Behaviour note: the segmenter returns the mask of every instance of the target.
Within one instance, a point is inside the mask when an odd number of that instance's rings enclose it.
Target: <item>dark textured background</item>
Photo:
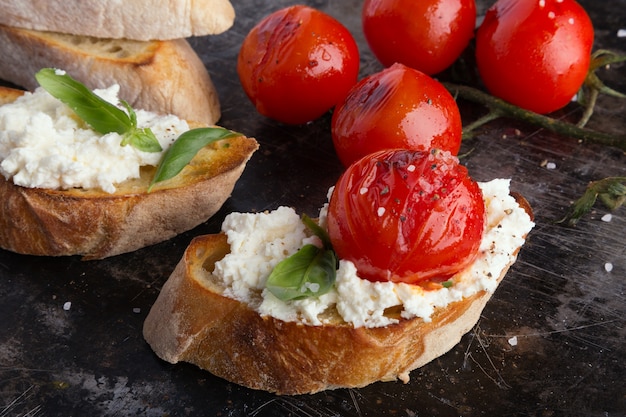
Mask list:
[[[259,116],[243,94],[235,70],[236,55],[244,35],[263,16],[293,1],[234,0],[238,18],[233,28],[223,35],[189,40],[207,65],[220,93],[223,115],[220,124],[257,138],[261,144],[232,195],[219,213],[203,225],[170,241],[132,253],[101,261],[83,262],[76,258],[28,257],[0,251],[0,417],[13,416],[284,416],[322,417],[339,416],[626,416],[625,359],[626,208],[615,212],[610,223],[599,220],[607,212],[600,206],[573,229],[553,224],[593,179],[626,174],[625,153],[611,148],[582,144],[518,122],[504,121],[492,123],[476,138],[464,144],[461,153],[471,151],[464,162],[477,180],[511,177],[513,190],[523,193],[534,207],[537,225],[516,263],[486,308],[479,323],[452,351],[411,374],[411,383],[378,383],[360,390],[339,390],[310,396],[280,397],[235,386],[187,364],[170,365],[156,358],[141,336],[142,321],[193,235],[216,232],[227,212],[271,209],[288,204],[313,216],[341,171],[330,141],[328,116],[306,126],[286,127]],[[591,15],[596,31],[596,49],[602,47],[626,53],[626,38],[618,38],[617,30],[626,28],[626,1],[581,1]],[[366,47],[360,27],[360,0],[306,1],[338,18],[354,33],[362,52],[361,76],[380,68]],[[590,126],[608,131],[623,132],[626,128],[626,101],[603,98]],[[626,92],[626,65],[617,65],[601,76],[614,87]],[[558,116],[572,119],[581,114],[573,104]],[[461,102],[465,118],[480,110]],[[479,1],[480,14],[493,2]],[[615,265],[612,273],[604,270],[606,261]],[[544,162],[554,162],[556,169],[547,169]],[[72,303],[69,312],[62,308],[67,300]],[[514,346],[507,341],[516,335],[518,344]]]

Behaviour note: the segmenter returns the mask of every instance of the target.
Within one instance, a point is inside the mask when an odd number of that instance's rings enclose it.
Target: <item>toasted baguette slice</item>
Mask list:
[[[230,247],[224,234],[197,236],[190,244],[183,257],[162,289],[144,324],[143,333],[146,340],[159,357],[170,363],[189,362],[227,380],[251,388],[287,395],[313,393],[328,389],[361,387],[377,381],[409,380],[409,372],[444,354],[459,342],[462,336],[476,324],[492,293],[484,291],[437,309],[429,323],[420,318],[406,319],[399,318],[399,323],[377,328],[355,327],[342,321],[338,315],[328,324],[317,326],[279,320],[270,316],[262,316],[246,304],[223,295],[223,284],[212,275],[215,263],[229,253]],[[520,196],[520,206],[530,213],[530,206]],[[498,277],[498,284],[509,269],[509,264]]]
[[[156,184],[149,194],[147,190],[156,168],[152,167],[142,167],[141,177],[117,185],[115,193],[111,194],[98,190],[75,189],[65,190],[54,190],[20,187],[0,175],[0,247],[20,254],[55,256],[82,255],[84,259],[99,259],[131,251],[166,240],[200,224],[217,212],[231,193],[247,162],[259,145],[254,139],[242,136],[224,140],[203,148],[180,174],[169,180]],[[22,92],[0,86],[0,105],[15,100]]]
[[[108,87],[116,83],[120,85],[121,97],[134,107],[162,114],[173,114],[183,119],[210,125],[214,124],[220,119],[220,107],[218,94],[205,66],[186,40],[158,41],[145,42],[126,40],[102,39],[14,28],[0,25],[0,54],[3,58],[0,62],[0,78],[31,91],[39,85],[33,75],[42,68],[47,67],[62,69],[91,89]]]
[[[104,38],[121,38],[137,40],[165,40],[222,33],[232,26],[235,16],[234,10],[229,0],[132,0],[128,1],[108,0],[48,0],[44,2],[36,0],[0,0],[0,24],[30,29],[59,32]]]

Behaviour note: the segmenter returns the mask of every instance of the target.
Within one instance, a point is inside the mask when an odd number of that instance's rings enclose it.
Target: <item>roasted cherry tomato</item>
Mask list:
[[[592,22],[583,8],[575,0],[539,0],[535,1],[499,0],[487,12],[484,20],[476,33],[476,57],[478,70],[486,87],[492,94],[521,107],[542,114],[553,112],[567,105],[580,88],[588,72],[594,36]]]
[[[298,5],[279,10],[266,17],[252,29],[244,40],[238,58],[237,71],[244,90],[259,112],[268,117],[289,124],[302,124],[320,117],[344,98],[347,92],[357,81],[359,66],[359,55],[357,45],[349,31],[337,20],[320,11],[306,6]]]
[[[447,150],[456,155],[460,148],[462,132],[461,117],[455,100],[442,84],[419,71],[397,63],[390,67],[364,78],[351,89],[345,101],[336,107],[331,124],[332,137],[337,155],[345,167],[365,155],[379,150],[393,148],[403,148],[417,150],[428,150],[432,148]]]
[[[425,151],[395,150],[380,151],[366,156],[347,168],[336,184],[329,203],[327,222],[330,239],[339,258],[354,262],[360,278],[376,281],[387,281],[417,284],[425,280],[435,281],[445,280],[471,263],[477,256],[485,225],[485,207],[480,188],[468,175],[467,169],[459,163],[456,157],[447,152],[437,150]]]
[[[365,0],[362,11],[362,23],[365,36],[371,50],[381,63],[386,66],[399,62],[428,74],[436,74],[449,67],[461,54],[473,37],[476,19],[475,0]]]

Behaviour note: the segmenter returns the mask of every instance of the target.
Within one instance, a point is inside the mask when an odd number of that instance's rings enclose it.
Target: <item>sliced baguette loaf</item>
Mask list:
[[[156,168],[152,167],[142,167],[141,177],[117,185],[115,193],[111,194],[98,190],[75,189],[57,190],[20,187],[0,175],[0,248],[23,254],[55,256],[82,255],[84,259],[99,259],[131,251],[166,240],[200,224],[217,212],[231,193],[247,162],[259,145],[254,139],[240,136],[215,143],[202,149],[179,175],[169,180],[156,184],[149,194],[147,190]],[[0,86],[0,105],[15,100],[22,92]]]
[[[229,381],[254,389],[289,395],[312,393],[328,389],[362,387],[377,381],[409,380],[409,372],[444,354],[459,342],[462,336],[476,324],[492,293],[483,290],[461,300],[436,309],[429,323],[420,318],[404,319],[395,311],[385,312],[400,321],[396,324],[376,328],[356,327],[343,321],[336,310],[323,313],[330,322],[319,326],[283,321],[270,316],[262,316],[247,304],[225,296],[223,283],[212,274],[216,262],[231,251],[225,234],[197,236],[190,244],[181,260],[163,287],[144,324],[143,333],[146,340],[160,358],[171,363],[182,361],[191,363]],[[530,214],[530,206],[519,196],[520,206]],[[501,281],[509,268],[510,264],[502,270],[497,282]],[[512,255],[513,262],[519,248]]]
[[[229,0],[132,0],[128,1],[108,0],[48,0],[44,2],[36,0],[0,0],[0,24],[30,29],[59,32],[104,38],[120,38],[139,40],[167,40],[221,33],[230,28],[234,22],[235,12]]]
[[[220,108],[218,94],[205,66],[186,40],[182,39],[167,41],[141,41],[104,39],[22,29],[0,25],[0,54],[3,58],[0,62],[0,78],[28,90],[34,90],[38,85],[33,75],[42,68],[50,67],[63,69],[91,89],[107,87],[115,83],[120,85],[121,97],[134,107],[162,114],[173,114],[183,119],[210,125],[214,124],[220,119]]]

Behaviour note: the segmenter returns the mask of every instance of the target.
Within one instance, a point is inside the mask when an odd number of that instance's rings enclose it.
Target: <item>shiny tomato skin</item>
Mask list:
[[[301,5],[297,5],[278,10],[261,20],[248,34],[243,42],[238,56],[237,71],[244,91],[261,114],[286,124],[302,124],[317,119],[342,100],[350,87],[356,83],[359,69],[359,53],[357,45],[350,32],[336,19],[316,9]]]
[[[400,64],[393,65],[367,77],[358,82],[349,92],[344,102],[335,108],[331,122],[331,133],[336,153],[345,167],[367,154],[380,150],[392,148],[403,148],[415,150],[427,150],[434,148],[449,151],[456,156],[460,148],[462,136],[462,127],[459,109],[454,99],[442,84],[422,72]]]
[[[374,54],[383,65],[390,66],[397,61],[430,75],[436,74],[446,69],[458,58],[474,36],[476,17],[476,0],[365,0],[362,11],[362,24],[367,43]]]
[[[485,226],[485,207],[480,188],[468,175],[466,168],[458,163],[458,159],[449,153],[437,150],[415,151],[396,149],[385,150],[370,154],[351,165],[338,180],[330,199],[327,218],[328,233],[338,257],[354,263],[361,278],[373,281],[387,281],[417,284],[427,281],[442,281],[469,265],[477,256]]]
[[[479,72],[486,87],[492,94],[523,108],[542,114],[553,112],[567,105],[580,88],[588,72],[594,37],[592,22],[584,9],[575,0],[542,0],[538,1],[498,0],[487,12],[484,20],[476,33],[476,59]]]

